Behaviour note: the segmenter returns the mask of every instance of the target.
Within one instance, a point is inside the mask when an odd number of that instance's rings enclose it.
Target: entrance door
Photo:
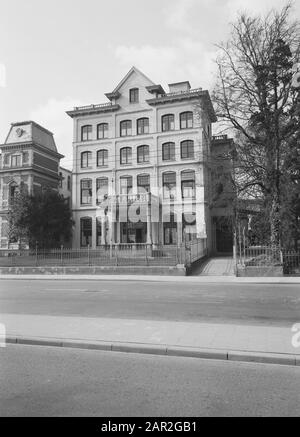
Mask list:
[[[217,226],[216,233],[217,251],[221,253],[232,253],[233,249],[233,232],[231,224],[225,223],[220,224],[220,222]]]
[[[142,229],[136,229],[136,243],[138,244],[142,244],[143,242],[143,233]]]

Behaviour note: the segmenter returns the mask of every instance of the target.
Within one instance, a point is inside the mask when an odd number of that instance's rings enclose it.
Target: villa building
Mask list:
[[[213,250],[211,206],[211,173],[209,163],[211,154],[212,134],[212,123],[217,121],[208,91],[191,88],[189,81],[170,84],[167,93],[161,85],[155,84],[134,66],[116,88],[111,92],[107,93],[108,103],[77,107],[67,113],[74,121],[73,158],[73,182],[72,205],[75,228],[73,239],[74,248],[90,246],[92,249],[105,244],[126,244],[179,245],[188,240],[199,238],[206,239],[208,249]]]
[[[63,156],[59,154],[52,133],[38,124],[32,121],[30,121],[12,124],[8,135],[4,144],[0,145],[1,153],[0,158],[0,249],[7,249],[18,242],[10,239],[8,227],[8,214],[15,195],[22,190],[26,193],[33,195],[41,191],[45,188],[50,188],[58,190],[59,180],[59,163]]]

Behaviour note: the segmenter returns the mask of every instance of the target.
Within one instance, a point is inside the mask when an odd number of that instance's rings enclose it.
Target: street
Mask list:
[[[58,280],[54,281],[42,280],[0,280],[0,313],[61,316],[75,317],[136,319],[160,321],[231,323],[276,326],[290,326],[300,322],[300,296],[298,284],[289,284],[285,285],[267,284],[262,285],[252,284],[206,284],[184,283],[183,279],[178,278],[178,282],[174,283],[119,281],[70,281]]]
[[[13,416],[76,416],[120,417],[146,416],[167,417],[244,416],[300,416],[300,368],[270,365],[231,363],[184,358],[162,357],[64,349],[23,346],[10,346],[0,350],[0,381],[1,385],[0,404],[0,417]]]

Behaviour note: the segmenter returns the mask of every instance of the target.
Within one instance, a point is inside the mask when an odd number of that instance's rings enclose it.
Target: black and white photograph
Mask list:
[[[86,435],[116,433],[135,435],[146,432],[202,433],[203,418],[300,417],[300,0],[0,0],[0,419],[48,419],[50,428],[56,418],[63,418],[76,432],[75,418],[89,419],[83,429]],[[22,424],[23,432],[34,432],[34,421]]]

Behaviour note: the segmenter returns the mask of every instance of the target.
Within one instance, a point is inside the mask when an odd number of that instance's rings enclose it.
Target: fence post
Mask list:
[[[38,244],[36,241],[35,252],[35,263],[37,267],[38,265]]]
[[[88,266],[90,266],[90,244],[88,244]]]
[[[145,256],[146,262],[146,266],[150,265],[148,263],[148,244],[146,244]]]
[[[61,245],[61,266],[63,266],[63,247],[65,246]]]
[[[115,247],[115,254],[116,266],[118,266],[118,258],[119,244],[116,244]]]

